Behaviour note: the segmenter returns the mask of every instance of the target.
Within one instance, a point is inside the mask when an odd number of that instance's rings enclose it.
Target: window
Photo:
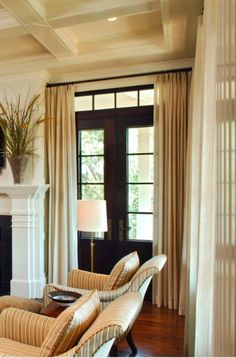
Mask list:
[[[121,108],[126,108],[144,106],[153,106],[154,102],[154,91],[153,86],[148,85],[143,87],[145,89],[117,89],[113,91],[109,92],[103,93],[103,91],[97,91],[93,94],[83,93],[78,93],[75,98],[75,111],[77,112],[108,109]]]

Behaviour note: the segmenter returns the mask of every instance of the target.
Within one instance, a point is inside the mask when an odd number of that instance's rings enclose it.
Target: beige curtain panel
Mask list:
[[[186,173],[187,147],[188,123],[188,112],[191,72],[182,72],[170,73],[158,75],[156,80],[157,94],[159,91],[159,104],[156,105],[154,125],[155,127],[155,159],[154,178],[155,182],[154,187],[154,223],[154,254],[162,253],[167,255],[167,264],[159,277],[154,287],[154,295],[153,300],[159,307],[163,306],[173,309],[178,309],[179,297],[181,262],[183,238],[183,225]]]
[[[76,219],[76,200],[77,196],[76,183],[76,136],[74,106],[74,91],[72,85],[46,88],[46,115],[52,119],[47,121],[45,126],[46,170],[47,181],[50,185],[50,191],[48,201],[48,226],[47,231],[48,240],[47,244],[48,254],[48,281],[66,284],[68,271],[77,267],[77,242]]]

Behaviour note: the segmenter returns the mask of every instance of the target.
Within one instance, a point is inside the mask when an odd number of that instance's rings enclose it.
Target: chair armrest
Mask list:
[[[106,283],[110,275],[99,274],[81,270],[73,270],[68,273],[68,286],[61,285],[54,283],[50,283],[45,286],[43,294],[43,304],[45,308],[51,301],[48,297],[48,293],[53,292],[58,290],[62,290],[72,292],[76,292],[81,294],[85,294],[88,290],[92,290],[96,289],[98,290],[102,290]]]
[[[116,289],[112,290],[102,291],[98,291],[99,298],[101,303],[101,311],[113,301],[115,300],[126,293],[127,292],[128,292],[131,285],[130,281],[122,286]]]
[[[73,287],[78,288],[91,290],[95,289],[99,290],[103,290],[107,281],[109,277],[109,275],[107,275],[80,270],[73,270],[68,273],[68,282],[67,282],[69,287]]]
[[[65,352],[62,356],[83,357],[91,357],[95,355],[104,347],[103,356],[108,356],[110,346],[106,346],[106,353],[104,345],[115,338],[115,343],[119,342],[121,338],[127,334],[137,317],[141,309],[143,301],[140,293],[136,292],[131,292],[119,298],[106,308],[95,320],[81,338],[76,346],[69,351]]]
[[[55,319],[53,318],[30,312],[15,308],[7,308],[2,311],[1,315],[0,324],[0,337],[7,338],[21,343],[30,345],[40,347],[49,330]]]
[[[131,284],[131,282],[129,282],[124,285],[114,290],[100,291],[98,291],[98,295],[101,303],[101,310],[103,310],[106,306],[117,298],[121,296],[125,293],[129,291]],[[65,291],[72,292],[76,292],[82,295],[86,294],[89,290],[85,289],[76,288],[55,284],[47,284],[44,289],[44,307],[48,304],[49,304],[51,300],[49,299],[47,295],[48,293],[60,290]]]

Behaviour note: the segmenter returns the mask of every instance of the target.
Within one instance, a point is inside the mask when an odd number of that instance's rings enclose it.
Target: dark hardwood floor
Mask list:
[[[157,307],[145,302],[141,312],[132,329],[132,333],[134,341],[138,349],[138,353],[137,356],[147,357],[166,356],[183,356],[184,334],[184,317],[179,317],[177,311],[164,308],[159,309]],[[122,357],[130,355],[131,351],[125,339],[121,341],[118,346],[118,356]]]

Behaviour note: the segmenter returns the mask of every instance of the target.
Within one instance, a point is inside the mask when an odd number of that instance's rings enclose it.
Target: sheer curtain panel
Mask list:
[[[77,196],[76,183],[76,135],[74,105],[74,94],[73,85],[51,87],[46,89],[46,115],[51,119],[46,122],[45,131],[46,155],[46,167],[47,181],[50,185],[50,191],[48,201],[48,241],[47,245],[48,253],[48,281],[66,284],[68,271],[77,267],[77,242],[76,219],[76,200]]]
[[[185,217],[184,240],[186,240],[186,246],[187,250],[186,255],[186,283],[185,292],[181,292],[186,295],[184,304],[185,308],[185,354],[193,355],[195,340],[196,300],[197,280],[198,258],[199,221],[200,190],[201,186],[201,162],[202,122],[202,99],[203,77],[203,18],[201,15],[198,20],[197,40],[195,62],[193,70],[192,89],[192,99],[190,109],[190,117],[188,155],[188,171],[187,176],[189,180],[187,188],[186,197],[187,201],[185,209]]]
[[[216,78],[217,89],[216,96],[216,126],[217,132],[216,145],[217,189],[215,253],[214,290],[213,333],[213,356],[236,356],[236,263],[235,256],[236,234],[236,202],[235,198],[236,194],[236,162],[235,151],[236,149],[235,100],[235,17],[236,7],[235,0],[217,0],[217,55]]]
[[[191,184],[191,202],[190,211],[191,217],[189,269],[188,302],[186,316],[185,354],[189,356],[236,356],[236,326],[235,279],[236,275],[235,254],[235,190],[235,176],[236,172],[235,157],[235,140],[236,136],[235,115],[235,0],[206,0],[204,8],[201,50],[197,47],[195,74],[199,80],[194,87],[193,106],[193,129]]]

